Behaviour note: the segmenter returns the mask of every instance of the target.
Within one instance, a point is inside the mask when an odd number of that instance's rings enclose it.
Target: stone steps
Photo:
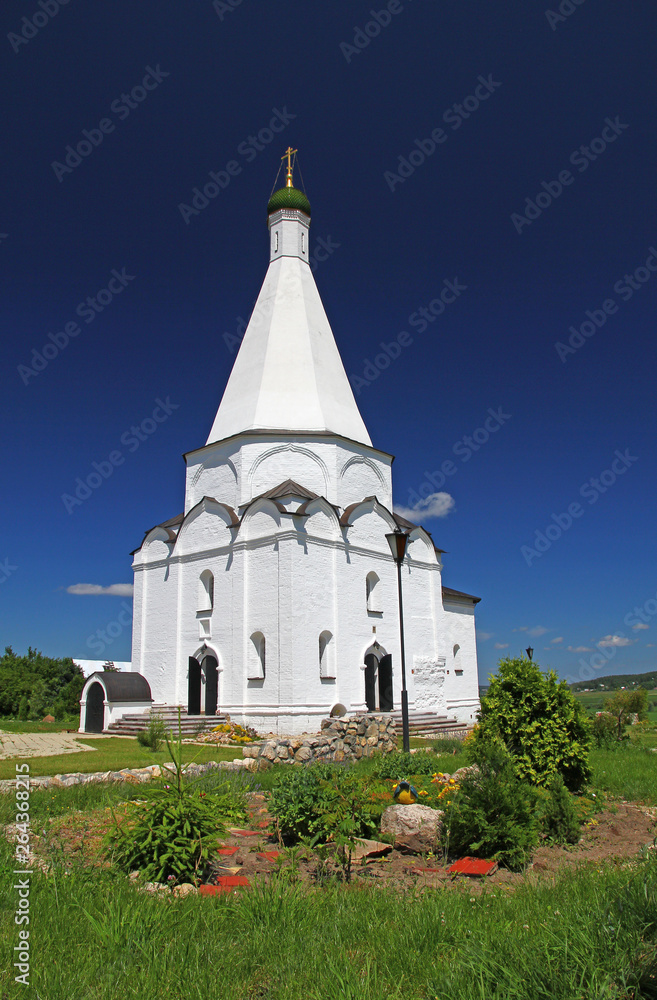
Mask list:
[[[148,728],[151,716],[161,720],[170,732],[177,737],[179,724],[178,708],[169,706],[154,705],[150,713],[138,714],[126,714],[120,719],[110,724],[106,732],[118,736],[134,736]],[[186,709],[181,708],[180,717],[180,729],[184,738],[191,738],[200,732],[210,730],[227,721],[226,715],[217,715],[209,717],[202,716],[188,716]]]
[[[469,727],[466,723],[458,722],[456,718],[434,713],[409,712],[409,734],[415,736],[438,735],[453,735],[459,737],[467,732]],[[390,713],[394,720],[398,735],[402,735],[403,730],[401,710],[395,710]]]

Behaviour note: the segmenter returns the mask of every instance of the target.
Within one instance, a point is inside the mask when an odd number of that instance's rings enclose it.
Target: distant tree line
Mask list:
[[[576,682],[570,685],[572,691],[596,690],[601,691],[616,691],[622,688],[642,687],[649,691],[657,686],[657,670],[640,674],[623,674],[601,677],[586,681]]]
[[[22,719],[40,719],[49,713],[58,718],[79,713],[79,700],[85,681],[81,668],[69,657],[57,659],[45,656],[29,646],[26,656],[17,655],[9,645],[0,659],[0,716],[13,716]]]

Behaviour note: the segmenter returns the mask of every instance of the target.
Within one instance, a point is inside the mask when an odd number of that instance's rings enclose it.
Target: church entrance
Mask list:
[[[104,689],[100,683],[96,682],[92,684],[87,693],[85,725],[85,731],[89,732],[102,733],[104,726]]]
[[[218,664],[215,656],[206,656],[203,661],[203,671],[205,675],[205,715],[215,715],[218,704]]]
[[[392,657],[376,642],[366,653],[364,658],[365,666],[365,700],[368,711],[390,712],[394,707],[392,673]]]
[[[187,709],[188,715],[201,715],[201,666],[197,660],[193,657],[189,657],[188,674],[188,702]]]

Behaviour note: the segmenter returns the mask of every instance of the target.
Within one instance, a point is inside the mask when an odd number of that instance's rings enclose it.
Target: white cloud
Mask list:
[[[563,637],[559,636],[560,637],[556,637],[551,640],[550,640],[552,644],[555,644],[560,643],[564,641]]]
[[[645,623],[638,623],[634,625],[631,627],[635,630],[644,630],[649,628],[649,625]]]
[[[646,646],[646,648],[653,648],[655,644],[651,643],[647,643]]]
[[[539,626],[531,627],[523,626],[513,630],[514,631],[520,631],[527,632],[528,635],[532,637],[537,638],[549,631],[546,627]]]
[[[78,583],[67,588],[67,593],[77,595],[105,595],[125,597],[131,597],[133,594],[133,584],[114,584],[104,587],[101,585],[85,583]]]
[[[445,492],[437,492],[429,495],[410,508],[397,505],[393,508],[396,513],[411,521],[435,519],[447,516],[455,508],[455,502],[452,496]]]
[[[594,651],[590,647],[580,646],[574,647],[569,645],[567,648],[568,651],[580,653],[581,652],[589,652]]]
[[[626,637],[615,635],[608,635],[598,641],[597,645],[601,647],[623,647],[632,644],[632,640]]]
[[[494,646],[495,649],[503,649],[508,648],[509,644],[507,643],[495,643]]]
[[[483,632],[477,631],[476,634],[478,639],[483,640],[481,641],[489,640],[493,635],[493,633],[487,632]]]

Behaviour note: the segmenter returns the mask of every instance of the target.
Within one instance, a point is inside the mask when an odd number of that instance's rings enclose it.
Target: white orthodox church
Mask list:
[[[148,531],[134,555],[134,609],[132,667],[130,674],[94,674],[87,682],[81,701],[81,729],[103,728],[126,712],[145,711],[153,704],[185,707],[190,716],[222,714],[265,731],[290,734],[318,730],[321,718],[333,714],[399,709],[401,688],[398,577],[385,534],[400,529],[409,535],[402,579],[408,700],[411,711],[434,712],[470,724],[479,709],[474,610],[478,598],[441,586],[442,554],[426,530],[393,513],[391,455],[373,446],[357,405],[309,265],[310,204],[305,194],[293,186],[291,150],[287,153],[287,185],[274,193],[269,202],[270,264],[206,443],[186,454],[185,511]]]

